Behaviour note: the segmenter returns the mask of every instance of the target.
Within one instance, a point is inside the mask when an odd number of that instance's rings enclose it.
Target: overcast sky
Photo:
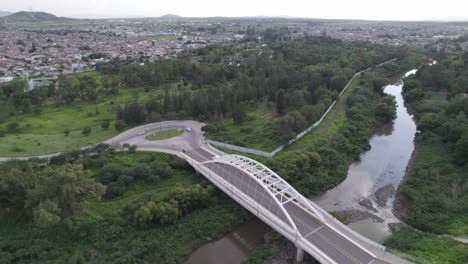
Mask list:
[[[221,0],[0,0],[0,10],[13,12],[20,11],[44,11],[60,16],[89,18],[132,17],[153,17],[168,14],[174,14],[192,17],[223,16],[282,16],[316,18],[355,19],[378,20],[412,20],[445,19],[468,19],[468,0],[338,0],[233,0],[229,1]]]

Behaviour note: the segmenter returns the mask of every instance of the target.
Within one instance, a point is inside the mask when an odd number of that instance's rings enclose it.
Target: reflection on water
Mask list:
[[[268,226],[258,219],[254,219],[240,226],[233,231],[219,239],[208,242],[193,252],[183,264],[217,264],[221,263],[226,264],[238,264],[247,259],[251,251],[257,246],[263,243],[263,239],[268,230]]]
[[[377,130],[375,134],[370,140],[371,149],[362,155],[360,161],[355,162],[349,167],[347,178],[340,185],[320,196],[313,198],[316,203],[328,211],[358,210],[369,212],[382,219],[382,223],[369,219],[349,224],[351,227],[365,236],[378,242],[382,242],[390,233],[387,223],[398,222],[392,211],[392,207],[395,191],[405,174],[406,167],[414,149],[414,137],[416,130],[416,126],[411,115],[407,111],[401,94],[403,85],[401,81],[396,84],[385,86],[385,93],[395,96],[397,107],[397,117],[392,124],[386,125]],[[367,208],[358,204],[364,199],[368,199],[372,205]],[[370,209],[371,206],[377,210],[377,212]],[[406,76],[416,72],[410,71]]]

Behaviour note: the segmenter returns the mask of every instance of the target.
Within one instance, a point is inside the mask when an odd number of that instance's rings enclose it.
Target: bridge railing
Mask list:
[[[329,220],[328,224],[333,228],[339,233],[340,233],[345,237],[361,246],[375,255],[380,258],[385,255],[386,247],[372,240],[367,238],[353,230],[349,227],[331,215],[322,208],[314,204],[311,200],[308,201],[318,210],[323,213],[323,215],[327,216],[327,220]]]
[[[273,156],[272,153],[243,147],[238,146],[226,143],[211,140],[207,140],[208,143],[212,145],[220,147],[231,150],[237,151],[239,152],[253,154],[259,156],[267,157],[271,157]]]
[[[313,256],[323,264],[336,264],[333,260],[309,241],[303,237],[289,225],[274,214],[270,212],[259,203],[214,172],[205,166],[197,162],[185,154],[179,153],[177,154],[184,158],[195,170],[203,175],[226,194],[244,207],[282,235]]]
[[[290,225],[286,223],[277,216],[269,211],[256,201],[229,182],[221,177],[217,174],[205,166],[198,163],[188,156],[183,154],[187,162],[200,173],[202,174],[225,193],[242,205],[252,213],[257,216],[261,218],[262,220],[266,219],[267,224],[271,223],[273,225],[284,231],[282,233],[286,232],[286,237],[291,238],[295,240],[297,234]]]

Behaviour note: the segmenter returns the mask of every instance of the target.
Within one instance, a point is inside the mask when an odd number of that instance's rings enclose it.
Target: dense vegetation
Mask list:
[[[450,54],[439,54],[436,65],[424,65],[416,74],[405,81],[404,90],[404,97],[414,110],[418,129],[420,133],[416,138],[416,147],[413,167],[407,177],[400,186],[400,199],[407,207],[401,215],[403,221],[420,230],[428,233],[445,234],[468,237],[468,121],[467,117],[468,113],[468,53],[454,53]],[[441,238],[406,228],[393,234],[387,243],[391,246],[424,259],[444,263],[466,263],[468,259],[468,246],[447,238]]]
[[[263,102],[271,106],[269,112],[278,119],[270,119],[270,126],[263,130],[269,130],[271,136],[280,142],[289,139],[321,116],[355,72],[397,56],[405,56],[406,49],[397,50],[381,46],[359,43],[348,43],[326,38],[310,38],[290,42],[272,43],[264,47],[249,47],[217,46],[197,51],[198,64],[187,60],[194,57],[192,53],[189,58],[182,56],[179,60],[139,66],[122,62],[117,62],[100,66],[99,71],[105,74],[121,76],[123,85],[133,85],[142,86],[149,90],[181,80],[182,84],[175,89],[165,89],[165,97],[155,97],[143,102],[132,102],[118,110],[117,119],[131,125],[143,122],[148,119],[194,118],[200,120],[210,120],[213,124],[204,128],[208,133],[217,139],[224,141],[234,141],[238,144],[245,145],[240,139],[224,138],[225,127],[223,123],[215,124],[228,118],[236,125],[240,125],[249,119],[247,113],[257,108],[258,103]],[[251,134],[247,129],[244,133]]]
[[[449,233],[468,236],[468,117],[468,96],[468,53],[443,55],[436,65],[422,67],[415,76],[406,81],[404,87],[405,97],[415,110],[418,128],[421,132],[416,141],[417,147],[416,164],[410,176],[403,184],[402,191],[411,204],[411,209],[404,215],[404,219],[421,230],[437,233]]]
[[[233,226],[249,216],[247,212],[228,199],[205,180],[194,173],[184,161],[167,155],[152,153],[116,153],[102,145],[88,152],[97,153],[90,156],[77,152],[68,153],[54,159],[47,166],[47,160],[21,161],[9,162],[1,165],[0,192],[0,263],[134,263],[138,262],[157,263],[176,263],[189,254],[195,246],[207,239],[212,239],[226,232]]]
[[[330,126],[326,128],[319,128],[302,139],[299,144],[292,145],[275,157],[275,161],[269,165],[291,183],[302,193],[309,196],[317,194],[335,186],[346,177],[349,164],[354,160],[358,160],[361,153],[369,148],[368,139],[375,128],[392,120],[395,116],[395,105],[394,98],[383,93],[383,86],[388,80],[384,77],[389,77],[394,73],[385,68],[364,74],[355,80],[346,95],[339,104],[343,104],[331,115],[330,120],[326,120],[324,126]]]
[[[195,119],[212,123],[205,128],[210,137],[219,140],[252,147],[259,142],[259,146],[267,148],[284,143],[296,133],[309,125],[319,117],[331,103],[354,73],[365,68],[395,57],[402,58],[408,53],[406,48],[396,48],[363,43],[352,43],[321,37],[313,37],[300,40],[273,42],[263,45],[248,43],[233,45],[211,46],[207,48],[181,54],[178,59],[158,61],[154,63],[146,62],[143,66],[127,61],[116,60],[110,63],[97,65],[97,73],[59,76],[57,89],[54,85],[25,92],[26,82],[18,80],[2,85],[0,95],[0,124],[2,153],[15,156],[65,150],[99,142],[126,128],[147,122],[174,119]],[[66,120],[78,116],[87,121],[72,125]],[[18,141],[32,141],[26,146],[19,146]],[[47,141],[49,148],[42,147],[43,141]],[[251,134],[260,135],[254,138]]]

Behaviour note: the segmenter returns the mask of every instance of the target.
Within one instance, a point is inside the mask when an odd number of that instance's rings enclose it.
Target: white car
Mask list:
[[[184,129],[188,132],[191,132],[193,130],[189,127],[187,127]]]
[[[146,131],[141,131],[136,134],[139,136],[147,134],[146,133]]]

